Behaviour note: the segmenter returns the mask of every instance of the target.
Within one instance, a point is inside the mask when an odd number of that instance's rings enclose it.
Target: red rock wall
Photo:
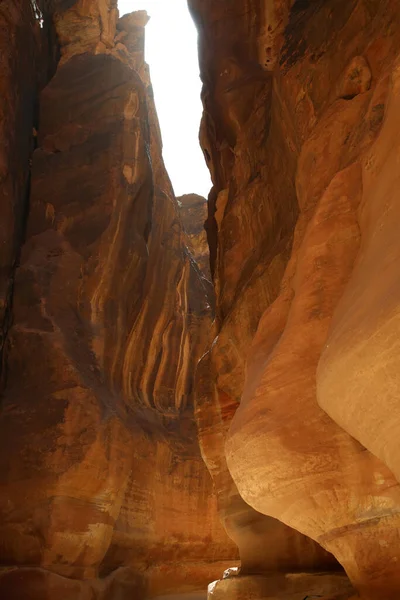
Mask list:
[[[6,363],[7,380],[0,412],[0,575],[0,597],[8,600],[79,599],[143,599],[170,593],[202,588],[237,557],[220,524],[210,478],[200,455],[193,416],[192,382],[195,365],[203,350],[211,317],[206,291],[187,250],[175,198],[161,158],[161,143],[143,51],[145,14],[141,13],[116,21],[113,3],[82,2],[50,5],[61,48],[61,60],[55,74],[40,96],[38,147],[33,156],[26,238],[15,275],[12,327],[8,333]]]
[[[34,145],[33,128],[36,123],[35,114],[35,104],[37,95],[39,30],[30,2],[23,0],[16,0],[12,2],[2,2],[0,6],[0,140],[0,241],[1,245],[0,262],[0,350],[1,354],[11,318],[12,291],[14,271],[24,233],[25,217],[29,184],[29,159]]]
[[[213,324],[207,287],[185,245],[187,238],[161,157],[161,141],[143,49],[145,13],[118,19],[115,0],[56,0],[37,3],[45,23],[41,32],[30,4],[16,1],[0,5],[1,93],[0,205],[2,212],[1,301],[3,384],[0,418],[0,597],[9,600],[139,600],[203,588],[236,561],[236,550],[218,523],[216,503],[226,532],[240,550],[241,575],[228,577],[210,587],[209,598],[237,600],[316,597],[347,600],[354,586],[364,600],[398,600],[400,589],[398,564],[400,492],[398,481],[397,304],[400,7],[397,0],[237,0],[231,2],[189,1],[199,29],[204,110],[200,141],[213,178],[207,227],[216,297],[216,318]],[[30,157],[35,143],[33,126],[40,131],[30,170]],[[215,482],[216,499],[202,457]],[[39,98],[37,90],[51,78]],[[197,430],[193,417],[194,394]]]
[[[326,558],[316,550],[297,553],[293,542],[289,559],[284,540],[297,539],[295,529],[334,554],[364,598],[398,598],[400,591],[398,564],[400,487],[397,482],[397,389],[396,328],[397,284],[395,269],[398,242],[396,233],[398,106],[397,97],[400,15],[398,2],[351,1],[241,2],[192,2],[191,6],[199,28],[204,110],[201,143],[215,183],[210,196],[208,230],[212,256],[217,309],[216,337],[197,377],[197,416],[203,455],[217,485],[223,522],[238,546],[247,572],[257,564],[265,570],[280,558],[282,568],[303,568],[306,555],[313,570],[326,564]],[[272,557],[266,550],[262,560],[248,553],[257,536],[266,548],[271,521],[261,515],[277,518],[291,533],[278,524]],[[235,589],[231,597],[242,597]]]

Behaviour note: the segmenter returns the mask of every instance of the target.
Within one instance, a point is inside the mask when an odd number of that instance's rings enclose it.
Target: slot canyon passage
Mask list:
[[[193,194],[176,200],[163,162],[161,139],[144,48],[146,13],[141,11],[120,17],[114,0],[0,0],[0,299],[2,387],[0,410],[0,600],[9,600],[243,600],[400,600],[400,207],[400,2],[396,0],[188,0],[198,31],[203,108],[199,140],[214,183],[207,201]]]

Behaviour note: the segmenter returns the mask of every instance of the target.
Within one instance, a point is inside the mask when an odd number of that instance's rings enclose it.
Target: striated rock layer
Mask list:
[[[216,295],[217,316],[215,338],[197,374],[197,416],[202,452],[217,487],[222,518],[227,531],[239,546],[245,575],[276,567],[289,571],[294,567],[318,569],[329,560],[315,544],[334,554],[363,599],[399,598],[400,496],[398,459],[397,290],[396,261],[399,247],[397,231],[398,192],[400,40],[400,4],[393,0],[324,0],[207,2],[190,1],[199,30],[204,112],[200,139],[215,184],[209,198],[208,234]],[[254,598],[271,596],[254,591]],[[270,528],[274,547],[269,551]],[[282,588],[277,597],[289,597]]]
[[[144,599],[163,594],[202,589],[237,557],[219,522],[210,478],[200,455],[193,416],[192,389],[195,366],[204,349],[211,318],[206,289],[187,249],[178,209],[161,157],[161,143],[143,48],[146,13],[136,13],[117,20],[115,1],[48,2],[43,19],[53,19],[60,44],[60,60],[56,73],[40,95],[38,147],[33,155],[28,217],[25,237],[14,279],[12,326],[8,332],[5,359],[6,382],[0,414],[0,597],[9,600]],[[10,144],[22,143],[20,174],[16,174],[18,198],[8,198],[15,210],[21,204],[29,170],[28,158],[32,129],[30,121],[22,134],[10,123]],[[28,84],[20,72],[6,72],[2,82],[7,89]],[[20,33],[15,53],[30,53],[27,39]],[[7,267],[15,260],[9,252]],[[7,113],[16,121],[18,113]],[[6,1],[8,11],[15,4]]]

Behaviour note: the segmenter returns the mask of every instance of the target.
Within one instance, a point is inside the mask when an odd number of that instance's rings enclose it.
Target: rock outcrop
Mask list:
[[[268,544],[269,516],[278,520],[279,540],[291,538],[295,549],[302,533],[334,555],[363,599],[399,598],[400,493],[398,459],[398,412],[396,331],[398,298],[396,277],[398,181],[400,10],[398,2],[311,0],[252,2],[190,2],[199,29],[204,111],[200,140],[215,184],[209,198],[208,232],[216,294],[216,335],[197,376],[197,414],[202,452],[217,486],[223,522],[238,546],[248,574],[257,560],[248,553],[257,534]],[[273,561],[289,571],[285,546],[274,538]],[[312,569],[320,569],[326,558],[314,550]],[[258,559],[258,569],[269,570],[269,562]],[[253,515],[250,528],[242,515]]]
[[[7,600],[143,599],[163,594],[203,588],[237,557],[219,522],[211,480],[200,455],[193,415],[193,374],[206,342],[211,321],[210,303],[202,280],[187,249],[178,208],[161,156],[161,143],[143,48],[145,12],[117,19],[115,2],[83,1],[48,4],[45,20],[51,17],[57,31],[61,57],[55,74],[41,93],[37,148],[33,154],[28,215],[24,245],[6,256],[6,277],[18,253],[19,263],[13,278],[12,327],[8,330],[4,363],[6,378],[0,413],[0,598]],[[19,151],[15,175],[9,170],[15,200],[4,188],[16,216],[26,194],[32,133],[31,112],[17,129],[18,114],[35,105],[34,83],[18,71],[7,71],[2,85],[15,91],[23,106],[15,105],[4,135]],[[23,32],[17,32],[15,55],[33,55]],[[21,241],[8,222],[5,231]],[[13,16],[14,0],[5,3]]]

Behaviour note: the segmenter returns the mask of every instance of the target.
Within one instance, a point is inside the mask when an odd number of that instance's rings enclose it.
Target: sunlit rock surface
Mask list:
[[[0,570],[0,597],[5,600],[143,599],[165,594],[203,589],[236,559],[236,551],[220,525],[210,477],[200,455],[193,415],[193,371],[205,345],[212,317],[205,287],[186,245],[178,208],[161,157],[161,142],[143,50],[145,15],[141,13],[117,21],[110,5],[105,22],[102,2],[78,2],[70,8],[55,6],[54,20],[61,46],[61,59],[56,72],[41,94],[37,147],[33,155],[28,220],[18,268],[15,273],[12,318],[4,361],[5,382],[0,415]],[[26,182],[32,126],[28,122],[21,153],[21,191]],[[18,71],[6,73],[5,88],[26,85]],[[22,32],[16,51],[31,53]]]
[[[218,2],[190,0],[199,31],[204,111],[200,140],[215,184],[209,198],[208,232],[216,294],[217,319],[214,339],[197,375],[197,414],[202,452],[217,487],[222,520],[230,536],[236,541],[245,565],[268,569],[268,561],[248,554],[254,539],[261,536],[267,549],[270,523],[263,515],[277,519],[276,532],[285,525],[317,542],[336,557],[364,599],[399,598],[400,492],[398,458],[398,396],[397,333],[398,279],[395,275],[399,245],[395,218],[399,203],[398,182],[399,96],[400,5],[393,1],[342,0],[279,2]],[[285,546],[274,538],[273,559],[285,568]],[[296,552],[292,542],[291,560],[304,560],[308,552]],[[327,559],[315,550],[313,569]]]

